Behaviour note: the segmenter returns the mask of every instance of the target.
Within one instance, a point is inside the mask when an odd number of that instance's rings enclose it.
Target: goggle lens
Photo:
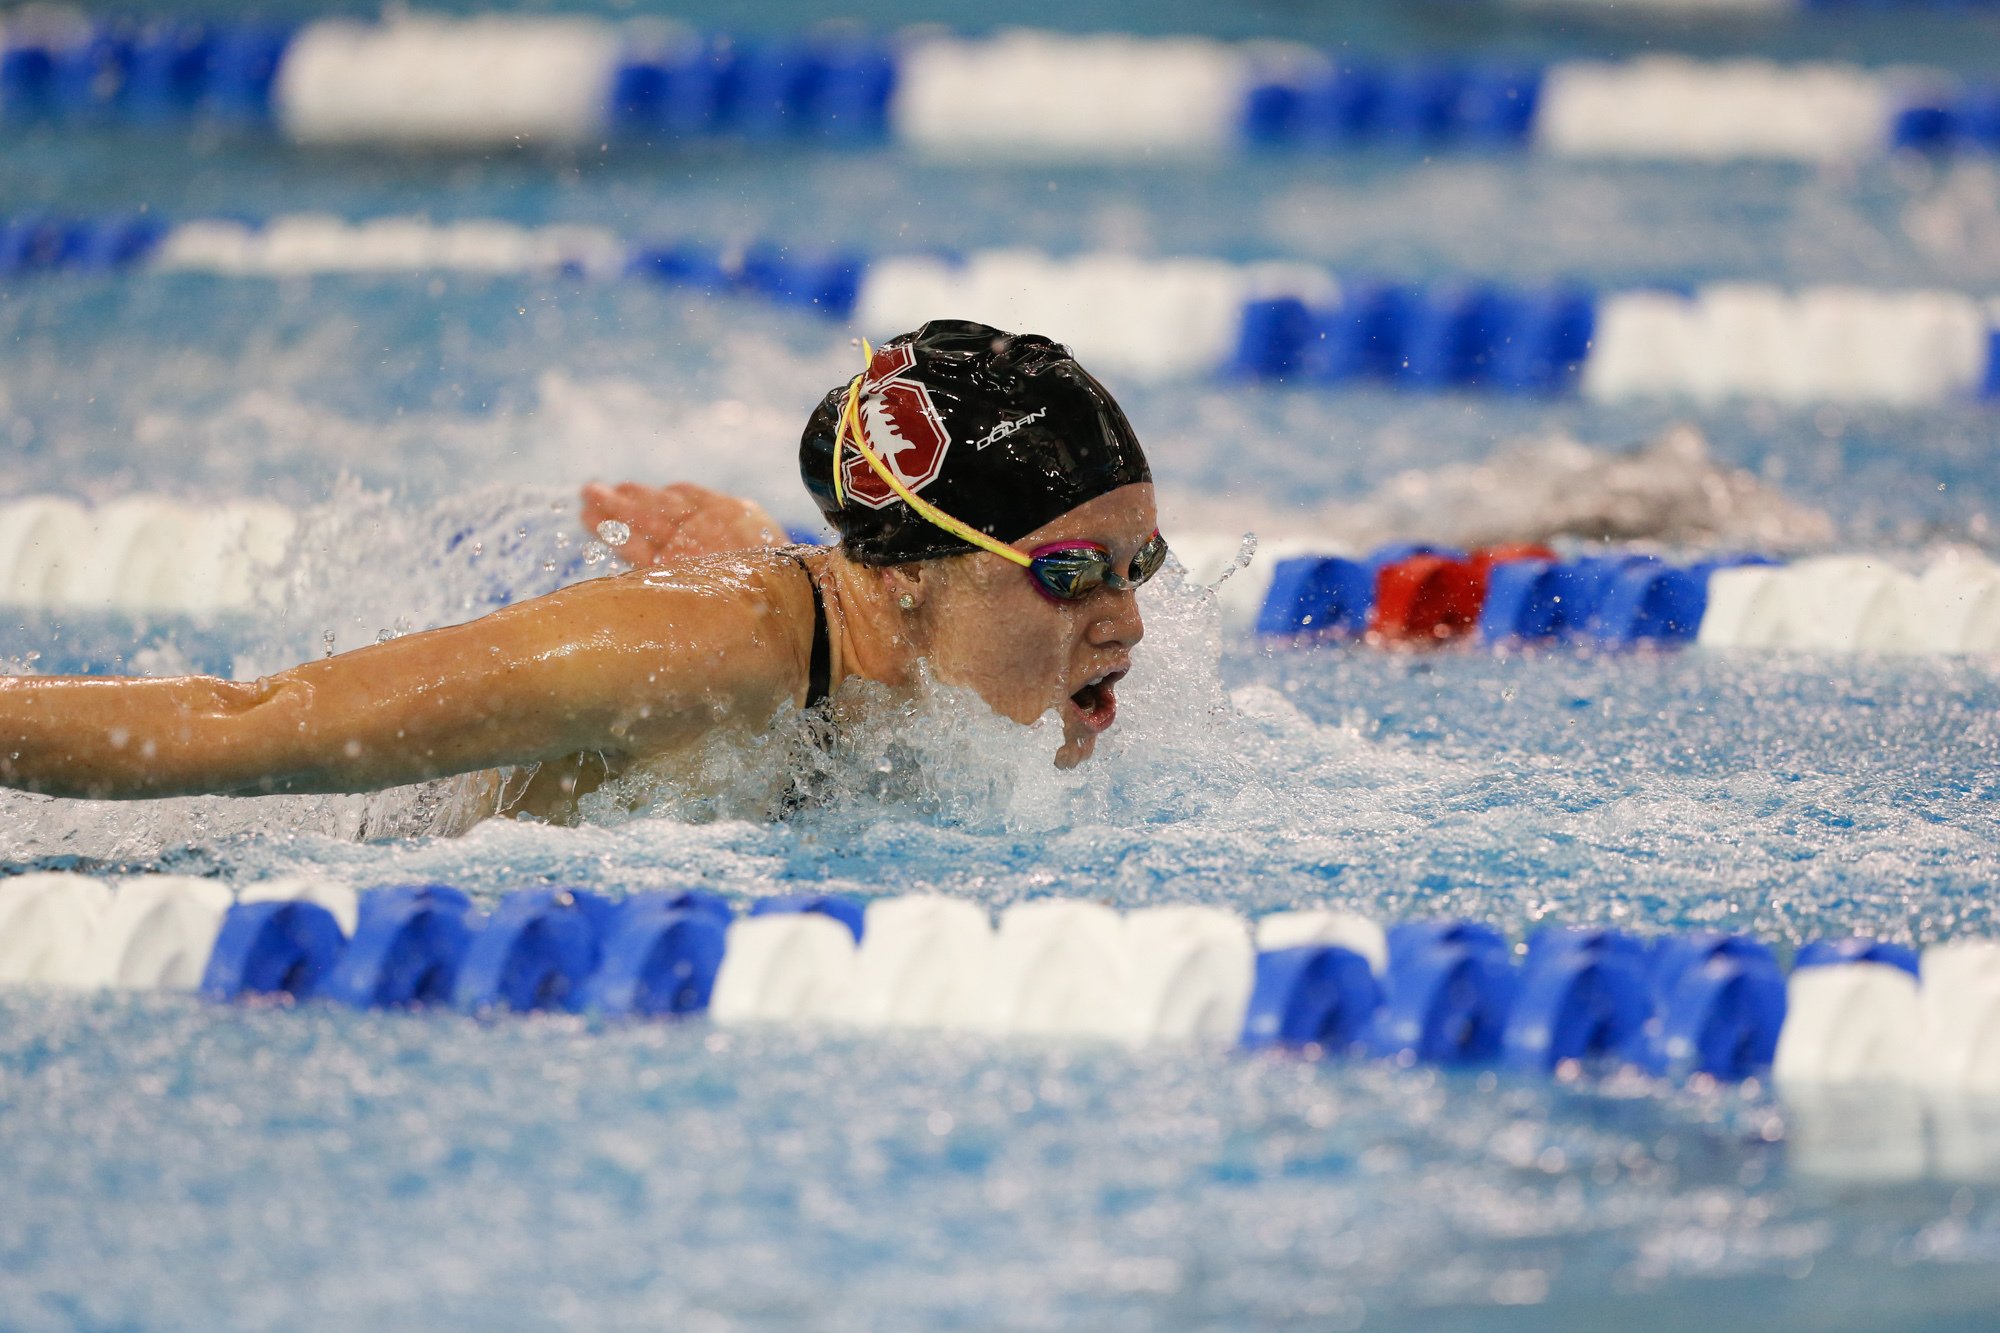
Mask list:
[[[1157,530],[1134,556],[1127,575],[1121,576],[1112,572],[1112,555],[1107,549],[1094,543],[1067,543],[1043,548],[1032,553],[1029,571],[1040,587],[1053,597],[1068,601],[1079,600],[1103,585],[1120,590],[1135,588],[1151,579],[1164,563],[1169,547]]]
[[[1156,531],[1135,555],[1130,570],[1128,581],[1132,586],[1137,586],[1150,580],[1164,564],[1169,548],[1162,535]]]

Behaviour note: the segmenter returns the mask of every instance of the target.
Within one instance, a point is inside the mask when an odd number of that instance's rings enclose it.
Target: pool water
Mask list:
[[[1801,1106],[1762,1087],[1671,1086],[1629,1075],[1567,1082],[1224,1052],[653,1025],[212,1006],[189,997],[0,992],[0,1327],[39,1328],[1388,1328],[1987,1328],[2000,1293],[2000,1108],[1915,1108],[1885,1093]],[[1390,920],[1455,914],[1521,935],[1542,923],[1746,930],[1782,946],[1857,931],[1913,944],[2000,934],[2000,664],[1979,659],[1375,650],[1261,645],[1222,629],[1211,595],[1172,574],[1143,594],[1149,633],[1099,759],[1059,775],[1050,730],[1013,728],[945,690],[849,744],[828,802],[782,824],[725,818],[662,794],[576,830],[493,821],[460,838],[427,837],[421,794],[106,805],[0,794],[0,869],[180,870],[241,883],[299,869],[369,884],[444,880],[487,900],[525,885],[954,894],[997,908],[1037,894],[1267,910],[1329,902]],[[814,519],[789,473],[804,411],[858,359],[845,326],[613,280],[324,278],[285,283],[136,274],[17,282],[0,294],[0,495],[272,497],[300,511],[303,535],[262,612],[213,624],[26,613],[0,618],[9,670],[258,673],[542,592],[580,571],[573,489],[588,478],[693,479],[755,495],[789,523]],[[1317,260],[1355,271],[1629,282],[1740,279],[2000,291],[2000,173],[1989,164],[1603,169],[1509,157],[1269,159],[1114,169],[913,161],[895,153],[412,157],[36,129],[0,145],[0,198],[83,212],[488,216],[722,241],[760,235],[881,250],[999,246]],[[1412,396],[1192,383],[1113,385],[1149,446],[1173,533],[1452,534],[1483,518],[1534,523],[1535,474],[1562,440],[1608,456],[1688,422],[1706,441],[1705,469],[1744,470],[1799,550],[2000,551],[2000,418],[1991,407],[1807,410]],[[1726,31],[1381,5],[1234,13],[1074,6],[1020,18],[1063,27],[1301,35],[1392,52],[1491,39],[1529,56],[1732,45],[1777,55],[1891,54],[1990,75],[1989,16],[1842,16]],[[1738,516],[1702,544],[1752,546],[1765,530]],[[782,29],[800,13],[768,4],[729,21]],[[1427,479],[1450,503],[1412,514]]]

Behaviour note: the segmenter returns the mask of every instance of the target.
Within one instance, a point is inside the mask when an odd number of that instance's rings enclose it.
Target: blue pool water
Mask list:
[[[0,992],[0,1326],[11,1328],[1467,1328],[1986,1328],[2000,1299],[2000,1113],[1954,1128],[1986,1165],[1863,1179],[1869,1149],[1941,1136],[1880,1095],[1809,1113],[1763,1088],[1574,1083],[1189,1051],[518,1020],[213,1007],[185,997]],[[194,871],[241,883],[302,867],[363,884],[443,879],[486,899],[527,884],[957,894],[996,908],[1038,894],[1268,909],[1332,902],[1388,919],[1463,914],[1520,935],[1542,922],[1747,930],[1783,945],[1857,930],[1917,944],[2000,932],[2000,665],[1980,660],[1269,649],[1221,633],[1205,595],[1169,580],[1146,593],[1149,636],[1102,757],[1072,775],[1045,766],[1052,742],[940,695],[903,734],[860,737],[828,805],[776,826],[667,803],[572,830],[501,822],[434,839],[414,795],[95,805],[0,794],[0,865]],[[0,295],[0,492],[279,499],[306,518],[281,609],[216,625],[17,615],[0,622],[9,669],[259,672],[548,588],[575,565],[570,494],[589,477],[692,478],[754,494],[792,522],[812,515],[787,478],[803,411],[856,362],[844,327],[630,284],[516,279],[246,281],[143,275],[17,283]],[[920,164],[891,153],[423,157],[302,153],[253,142],[31,131],[0,145],[0,198],[84,212],[404,214],[591,222],[626,233],[963,250],[998,245],[1311,260],[1412,276],[1848,282],[2000,292],[2000,170],[1888,161],[1850,170],[1584,166],[1483,157],[1254,160],[1175,169]],[[1259,389],[1204,383],[1116,386],[1150,447],[1173,530],[1277,532],[1388,521],[1398,486],[1499,457],[1485,505],[1514,514],[1551,440],[1609,453],[1691,422],[1714,460],[1823,526],[1808,545],[1926,557],[1949,546],[2000,552],[2000,416],[1990,407],[1793,411]],[[1909,57],[1989,73],[1991,18],[1853,16],[1728,31],[1503,17],[1489,7],[1350,5],[1303,13],[1071,5],[1018,15],[1049,26],[1298,35],[1394,51],[1487,40],[1533,55],[1674,48]],[[728,21],[781,28],[799,13],[773,3]]]

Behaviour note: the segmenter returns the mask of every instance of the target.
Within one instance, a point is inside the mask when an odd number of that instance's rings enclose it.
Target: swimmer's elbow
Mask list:
[[[459,771],[403,726],[399,716],[382,716],[340,689],[325,698],[313,680],[291,672],[250,682],[209,681],[207,694],[193,711],[202,719],[186,738],[187,750],[179,759],[188,789],[238,796],[341,793],[373,790]]]
[[[235,795],[273,794],[317,785],[331,758],[316,733],[313,684],[287,674],[245,682],[203,680],[203,697],[191,701],[187,711],[192,723],[180,739],[186,750],[180,757],[189,777],[209,790]]]

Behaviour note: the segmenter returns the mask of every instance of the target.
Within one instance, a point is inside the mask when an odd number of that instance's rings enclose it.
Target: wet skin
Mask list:
[[[214,793],[355,792],[510,765],[535,770],[501,794],[500,808],[560,815],[573,797],[634,760],[667,757],[727,732],[755,734],[785,702],[805,702],[813,634],[812,590],[793,556],[766,548],[703,558],[683,557],[614,578],[593,580],[465,624],[415,634],[245,683],[195,677],[156,679],[17,677],[0,679],[0,783],[58,796],[119,799]],[[1100,588],[1075,604],[1048,601],[1021,568],[987,552],[904,566],[871,569],[829,550],[805,559],[827,602],[834,682],[857,676],[899,688],[914,684],[920,659],[940,681],[974,690],[999,714],[1026,724],[1055,708],[1065,724],[1058,765],[1080,763],[1115,716],[1113,689],[1143,631],[1133,593]],[[1157,525],[1151,485],[1137,484],[1098,497],[1014,544],[1025,553],[1041,543],[1078,538],[1102,543],[1124,569]]]

